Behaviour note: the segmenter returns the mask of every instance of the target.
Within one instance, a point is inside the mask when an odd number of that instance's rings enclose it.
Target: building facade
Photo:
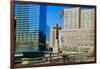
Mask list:
[[[81,28],[83,29],[87,29],[94,30],[94,26],[95,20],[94,21],[95,17],[95,14],[94,16],[95,12],[95,9],[85,9],[81,10]]]
[[[79,28],[79,12],[80,8],[78,7],[74,8],[69,9],[71,8],[68,9],[64,9],[64,16],[63,14],[64,22],[64,29],[75,29]]]
[[[42,5],[26,4],[15,4],[14,11],[15,11],[16,23],[16,51],[19,52],[27,50],[42,50],[46,48],[46,9],[47,9],[46,5]]]
[[[81,29],[67,29],[65,30],[61,30],[60,33],[60,46],[62,50],[69,51],[82,52],[93,52],[94,42],[94,34],[93,30]]]
[[[95,20],[94,15],[94,11],[95,13],[94,9],[84,9],[77,7],[76,8],[64,9],[64,29],[61,30],[59,34],[61,35],[59,36],[60,42],[60,46],[62,50],[70,51],[83,52],[93,52],[94,42],[94,26],[95,22],[94,22]]]

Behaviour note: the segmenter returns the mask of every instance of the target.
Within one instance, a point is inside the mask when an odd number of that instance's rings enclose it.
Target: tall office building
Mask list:
[[[74,8],[64,9],[64,16],[63,14],[64,20],[64,29],[74,29],[79,28],[79,9],[81,8],[78,7]]]
[[[82,9],[81,12],[81,28],[84,29],[85,28],[86,29],[90,29],[94,30],[94,26],[95,20],[94,21],[95,17],[94,19],[95,15],[94,16],[95,12],[95,9]]]
[[[88,52],[93,52],[94,42],[94,27],[95,21],[94,23],[95,19],[94,16],[95,10],[92,8],[87,8],[85,9],[84,7],[84,9],[77,7],[76,8],[64,9],[64,30],[63,28],[60,32],[60,37],[59,35],[60,42],[59,42],[62,49],[68,51],[74,51],[83,52],[90,51]]]
[[[80,29],[78,28],[83,29],[94,29],[94,25],[95,19],[94,21],[95,14],[94,16],[95,12],[95,9],[91,8],[93,9],[86,8],[88,9],[84,9],[77,7],[76,8],[64,9],[64,29]]]
[[[15,5],[14,9],[15,8],[14,12],[15,10],[16,24],[16,51],[19,52],[25,51],[28,50],[44,50],[46,47],[46,5],[42,5],[26,4],[15,4]]]

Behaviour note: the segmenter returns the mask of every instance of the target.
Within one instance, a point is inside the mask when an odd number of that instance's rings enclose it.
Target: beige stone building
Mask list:
[[[67,29],[65,30],[61,30],[60,33],[60,37],[59,35],[60,41],[60,46],[62,50],[69,51],[82,52],[92,52],[93,51],[94,43],[94,32],[92,30],[80,29]]]
[[[90,10],[85,9],[83,10],[81,10],[81,18],[80,16],[81,20],[81,28],[84,29],[89,29],[87,30],[91,29],[89,30],[94,30],[95,17],[94,13],[95,15],[95,10],[93,9],[88,9]]]
[[[94,42],[94,22],[95,24],[94,11],[95,13],[94,9],[82,9],[78,7],[74,8],[66,9],[64,9],[64,30],[63,28],[60,32],[59,40],[60,38],[60,46],[62,50],[71,51],[89,52],[93,52]]]
[[[79,12],[80,8],[78,7],[74,8],[68,9],[64,9],[64,17],[63,15],[64,19],[64,29],[78,29],[79,27]]]

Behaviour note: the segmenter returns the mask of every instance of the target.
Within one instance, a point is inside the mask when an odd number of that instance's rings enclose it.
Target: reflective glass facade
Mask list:
[[[16,22],[16,52],[20,52],[32,50],[32,51],[37,50],[44,50],[46,47],[46,5],[42,5],[28,4],[15,4],[15,9],[14,7]]]

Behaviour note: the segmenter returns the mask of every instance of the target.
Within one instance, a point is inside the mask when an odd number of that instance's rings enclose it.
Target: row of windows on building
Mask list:
[[[82,47],[78,46],[77,47],[73,46],[75,47],[69,46],[70,47],[65,46],[67,47],[63,47],[62,50],[68,51],[81,52],[81,53],[84,52],[88,53],[89,52],[93,52],[93,47],[88,47],[80,46]]]
[[[22,33],[24,34],[16,34],[16,37],[20,37],[18,36],[23,37],[23,36],[26,37],[38,36],[38,32],[35,32],[31,34],[27,33],[28,34],[24,33],[26,34]]]
[[[66,35],[67,33],[74,34],[72,33],[77,34],[81,33],[79,34],[83,33],[87,35],[89,34],[93,34],[95,32],[93,30],[81,29],[64,29],[60,30],[60,33],[63,34],[65,33]]]
[[[38,33],[37,32],[35,33],[36,32],[29,34],[30,33],[24,34],[16,34],[16,41],[28,41],[37,40],[38,38]]]
[[[33,42],[38,40],[38,38],[16,38],[16,41],[19,42],[25,42],[30,41],[28,42],[32,41],[33,41]]]
[[[77,42],[75,43],[80,42],[89,42],[87,41],[93,42],[94,40],[94,38],[63,38],[65,39],[61,39],[62,44],[64,42],[65,42],[69,43],[67,42],[72,43],[75,42],[73,43]],[[68,40],[67,41],[67,39],[68,39]]]
[[[81,34],[77,34],[79,35],[72,33],[74,34],[64,34],[66,35],[60,34],[60,36],[59,37],[72,38],[78,39],[83,38],[84,39],[85,38],[89,39],[90,38],[94,38],[94,35],[93,34],[89,34],[87,35],[83,33],[81,36]],[[68,37],[68,36],[69,36],[70,37]]]
[[[67,33],[65,34],[61,33],[63,34],[59,34],[64,37],[64,36],[68,36],[66,37],[70,36],[78,38],[83,38],[81,37],[85,38],[89,38],[94,37],[94,34],[90,34],[89,32],[89,34],[81,33]]]
[[[94,42],[93,41],[89,42],[79,42],[81,43],[77,42],[62,42],[60,43],[62,48],[62,46],[68,47],[72,47],[76,46],[77,47],[82,47],[80,46],[85,47],[93,47],[94,46]]]

